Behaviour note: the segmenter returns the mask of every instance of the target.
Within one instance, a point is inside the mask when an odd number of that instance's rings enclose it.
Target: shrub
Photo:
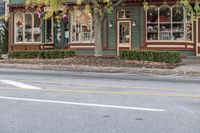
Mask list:
[[[175,63],[180,63],[181,61],[181,56],[179,52],[171,51],[149,51],[141,50],[143,51],[139,50],[130,50],[128,51],[120,51],[120,59],[125,60],[138,60],[149,61],[158,62]]]
[[[8,52],[8,58],[17,59],[32,59],[36,58],[45,59],[57,59],[70,57],[75,55],[75,51],[71,51],[57,50],[51,50],[47,51],[43,50],[45,51],[16,51]]]

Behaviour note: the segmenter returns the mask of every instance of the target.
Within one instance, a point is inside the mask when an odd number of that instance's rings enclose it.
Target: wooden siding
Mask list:
[[[108,17],[108,22],[111,22],[112,20],[113,26],[114,27],[108,27],[108,48],[110,48],[115,49],[116,47],[116,37],[117,33],[116,35],[117,31],[116,16],[116,11],[113,11],[112,14],[111,13]]]
[[[132,23],[134,20],[136,22],[136,26],[131,26],[132,28],[132,49],[136,49],[139,48],[139,31],[140,33],[139,28],[139,24],[140,26],[139,19],[139,11],[140,7],[136,6],[132,6],[134,7],[131,7]]]
[[[140,21],[139,25],[140,29],[140,44],[139,44],[141,48],[144,48],[145,36],[145,31],[144,33],[145,28],[144,30],[145,24],[144,26],[145,22],[145,12],[143,8],[144,7],[140,7],[139,11],[140,9]]]
[[[25,2],[25,0],[10,0],[10,4],[24,4]]]
[[[103,44],[103,48],[107,48],[107,35],[108,37],[107,32],[107,22],[108,20],[107,19],[104,21],[102,34],[103,38],[102,37],[103,41],[102,39]]]

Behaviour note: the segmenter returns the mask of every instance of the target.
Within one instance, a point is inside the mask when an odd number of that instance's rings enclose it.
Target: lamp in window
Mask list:
[[[132,26],[135,27],[136,25],[136,21],[134,21],[136,20],[132,21]]]
[[[113,27],[113,21],[109,21],[109,27]]]

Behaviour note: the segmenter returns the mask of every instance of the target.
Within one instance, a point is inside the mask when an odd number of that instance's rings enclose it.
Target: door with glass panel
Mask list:
[[[197,27],[196,25],[197,28],[197,30],[196,33],[197,31],[196,36],[196,55],[199,56],[200,56],[200,17],[198,18],[197,19],[197,23],[196,21]]]
[[[131,49],[131,21],[118,21],[117,26],[117,53],[119,56],[119,50],[127,50]]]

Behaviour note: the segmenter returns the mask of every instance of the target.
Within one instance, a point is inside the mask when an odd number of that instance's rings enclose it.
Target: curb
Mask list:
[[[93,72],[110,73],[126,73],[130,74],[143,73],[153,74],[160,75],[176,75],[185,74],[184,72],[180,72],[176,70],[170,69],[157,69],[139,68],[134,68],[116,67],[104,67],[86,66],[74,65],[70,66],[58,65],[42,65],[24,64],[6,64],[0,63],[0,68],[18,69],[23,69],[40,70],[47,70],[64,71],[76,71],[89,72]]]

